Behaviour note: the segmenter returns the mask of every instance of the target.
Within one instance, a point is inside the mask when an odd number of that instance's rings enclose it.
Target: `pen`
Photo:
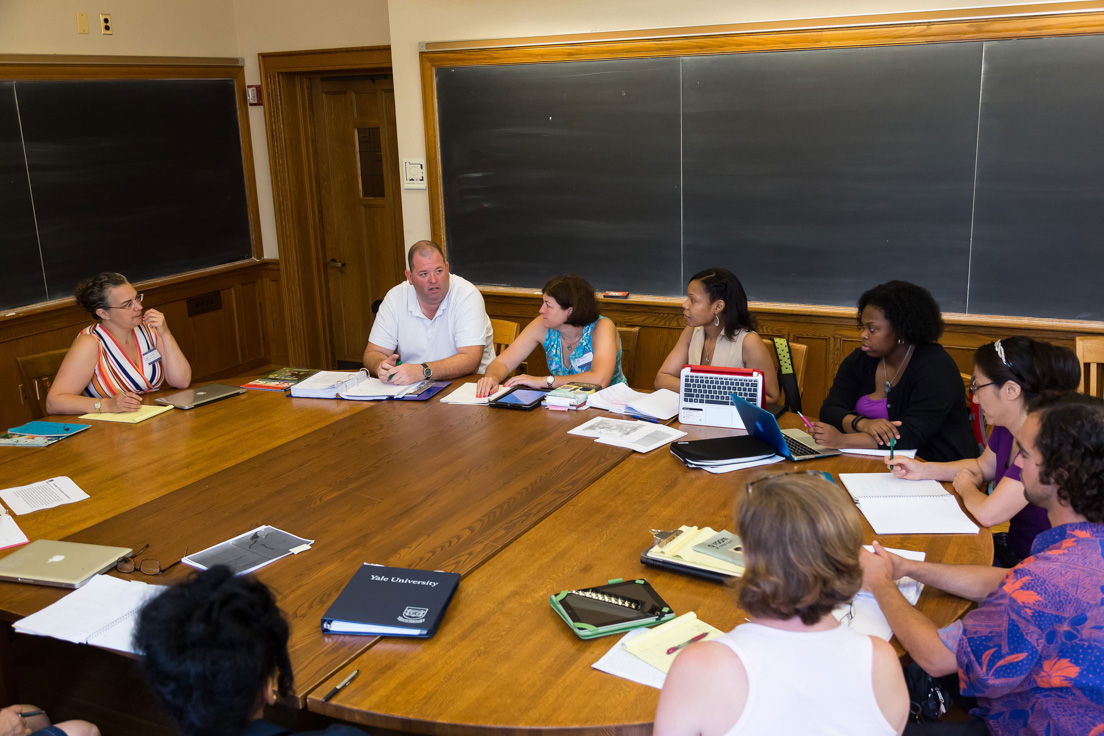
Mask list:
[[[396,373],[391,373],[388,377],[388,382],[390,382],[393,378]],[[398,359],[395,365],[395,367],[402,365],[402,360]]]
[[[891,437],[889,442],[890,446],[890,450],[889,459],[892,460],[894,456],[895,438]]]
[[[630,412],[626,412],[626,415],[639,420],[657,424],[660,422],[654,418],[632,413]]]
[[[359,668],[350,673],[347,677],[331,690],[322,698],[322,702],[328,702],[344,688],[352,682],[359,674]]]
[[[808,429],[811,430],[813,429],[812,425],[806,417],[799,411],[796,412]]]
[[[708,636],[708,632],[704,632],[687,641],[675,646],[670,647],[666,650],[666,654],[669,655],[673,654],[685,647],[693,643],[700,641]]]
[[[33,717],[42,715],[46,712],[42,710],[32,710],[19,713],[21,718]]]

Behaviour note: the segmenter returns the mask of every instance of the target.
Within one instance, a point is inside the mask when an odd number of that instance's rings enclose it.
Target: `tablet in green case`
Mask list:
[[[674,618],[675,613],[645,579],[628,580],[614,579],[604,585],[578,590],[566,590],[549,597],[553,609],[581,639],[589,639],[620,633],[637,628],[652,626]]]

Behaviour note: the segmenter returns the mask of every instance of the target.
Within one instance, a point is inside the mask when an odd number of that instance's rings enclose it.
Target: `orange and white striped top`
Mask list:
[[[91,380],[82,395],[98,398],[109,398],[127,391],[137,393],[153,391],[161,385],[164,375],[160,359],[149,362],[144,358],[156,345],[156,337],[150,328],[143,324],[134,329],[134,336],[139,349],[142,365],[136,365],[125,352],[122,347],[99,322],[82,331],[97,338],[99,342],[99,357]]]

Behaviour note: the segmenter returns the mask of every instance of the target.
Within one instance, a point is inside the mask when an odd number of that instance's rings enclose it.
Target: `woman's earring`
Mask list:
[[[898,337],[897,344],[899,344],[899,345],[904,343],[903,339],[899,338]]]
[[[719,326],[720,322],[719,321],[719,314],[715,314],[714,323],[715,326]]]

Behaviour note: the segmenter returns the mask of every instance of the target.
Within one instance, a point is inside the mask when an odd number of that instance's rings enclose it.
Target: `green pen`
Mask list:
[[[890,437],[890,450],[889,459],[892,460],[894,456],[895,437]]]
[[[393,378],[396,373],[393,373],[388,376],[388,382],[390,382]],[[395,363],[396,367],[402,365],[402,361],[401,358]]]

